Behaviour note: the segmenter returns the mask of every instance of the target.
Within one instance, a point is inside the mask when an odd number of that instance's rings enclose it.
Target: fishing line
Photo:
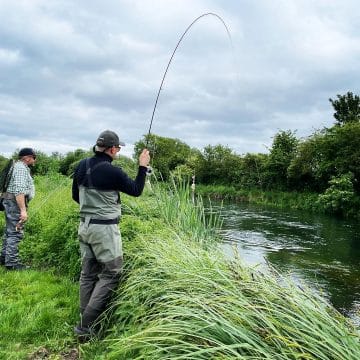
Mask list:
[[[208,16],[213,16],[218,19],[222,23],[226,30],[231,46],[233,54],[234,56],[234,51],[233,44],[230,32],[225,22],[220,16],[215,13],[209,12],[210,13],[205,13],[199,16],[188,26],[179,39],[168,62],[164,73],[162,79],[160,86],[158,90],[153,110],[149,127],[148,132],[146,138],[146,149],[148,146],[155,113],[158,102],[160,95],[168,70],[177,50],[184,37],[194,24],[202,18]]]

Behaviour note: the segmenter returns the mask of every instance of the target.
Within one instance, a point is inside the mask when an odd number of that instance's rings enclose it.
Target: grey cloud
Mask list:
[[[7,146],[0,147],[0,152],[6,152],[8,147],[33,142],[48,152],[56,148],[66,150],[82,146],[88,148],[102,129],[109,128],[119,131],[130,146],[147,132],[157,92],[167,63],[179,37],[190,23],[201,13],[213,11],[221,15],[231,31],[232,45],[221,22],[212,17],[201,19],[184,38],[169,69],[155,114],[153,131],[164,136],[177,137],[193,146],[202,147],[209,143],[225,143],[242,153],[264,151],[272,142],[271,137],[280,129],[298,129],[299,135],[305,136],[318,128],[332,124],[332,111],[328,98],[347,91],[359,92],[359,64],[360,40],[358,32],[357,3],[353,1],[290,1],[254,2],[249,0],[220,2],[215,0],[175,1],[111,1],[107,2],[69,1],[6,2],[0,1],[0,135],[8,140]]]

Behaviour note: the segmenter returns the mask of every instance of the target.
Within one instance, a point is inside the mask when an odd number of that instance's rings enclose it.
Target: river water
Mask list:
[[[354,221],[341,220],[328,216],[317,215],[291,210],[280,210],[276,208],[250,205],[249,204],[223,204],[221,207],[213,204],[213,208],[220,211],[223,222],[223,227],[221,231],[224,252],[231,257],[235,246],[244,262],[250,265],[265,267],[270,264],[282,273],[287,273],[298,282],[305,282],[311,287],[321,291],[328,300],[336,308],[345,315],[350,317],[358,326],[360,322],[360,225]]]

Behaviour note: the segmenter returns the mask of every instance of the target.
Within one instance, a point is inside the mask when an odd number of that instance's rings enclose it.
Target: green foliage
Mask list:
[[[267,187],[273,189],[284,189],[288,188],[288,168],[296,153],[296,151],[299,141],[296,137],[294,132],[289,130],[287,131],[281,131],[277,133],[274,137],[273,142],[267,162],[265,170],[265,179]]]
[[[299,190],[321,191],[326,185],[330,176],[331,168],[324,160],[323,144],[324,138],[324,131],[315,133],[307,139],[300,142],[298,146],[297,151],[288,168],[288,178],[292,188]]]
[[[333,100],[330,98],[329,100],[333,107],[335,111],[334,116],[337,121],[337,125],[341,126],[349,123],[360,122],[360,96],[356,95],[349,91],[344,95],[337,95],[337,100]]]
[[[160,174],[160,175],[163,180],[167,180],[170,176],[170,172],[174,170],[178,166],[186,163],[186,159],[192,154],[191,148],[186,144],[178,139],[174,139],[151,134],[143,137],[143,139],[135,143],[134,151],[135,153],[133,158],[137,160],[142,150],[147,146],[150,151],[152,159],[151,164]]]
[[[137,176],[138,166],[138,161],[135,161],[125,156],[121,155],[119,155],[118,158],[113,161],[112,164],[115,166],[122,168],[131,178],[135,178],[136,174]]]
[[[264,154],[253,154],[247,153],[242,159],[240,163],[240,173],[237,180],[232,183],[238,187],[247,189],[254,188],[262,188],[266,186],[265,172],[265,168],[267,164],[268,159],[268,155]]]
[[[59,172],[61,157],[62,156],[58,153],[53,153],[53,154],[49,156],[42,152],[38,150],[36,150],[37,159],[35,164],[32,168],[32,174],[35,175],[44,175],[55,174]]]
[[[171,173],[171,176],[176,178],[183,179],[190,179],[193,175],[194,174],[194,170],[189,166],[185,164],[180,164],[182,165],[178,165]]]
[[[9,159],[1,155],[0,156],[0,171],[4,168],[7,163]]]
[[[357,141],[360,137],[360,123],[347,123],[340,127],[337,126],[317,132],[304,141],[300,143],[297,152],[288,169],[289,178],[293,187],[303,191],[307,189],[315,191],[322,192],[327,188],[329,180],[333,177],[350,172],[354,175],[355,192],[360,195],[360,148]]]
[[[337,176],[351,172],[354,178],[353,182],[355,185],[355,190],[357,194],[360,194],[360,148],[359,144],[360,134],[360,122],[356,123],[349,123],[339,127],[334,127],[328,130],[325,143],[326,149],[326,160],[330,165],[332,169],[331,175]]]
[[[78,278],[80,267],[79,247],[77,238],[78,216],[78,211],[76,203],[71,198],[70,179],[59,175],[50,177],[35,177],[35,184],[37,192],[29,207],[29,215],[30,219],[26,226],[25,238],[20,247],[21,255],[27,262],[39,268],[51,268],[55,269],[62,274],[66,274],[72,278]]]
[[[214,146],[209,145],[204,148],[202,153],[198,154],[198,158],[196,164],[196,175],[199,182],[206,184],[220,184],[229,183],[231,184],[237,181],[238,176],[238,170],[242,159],[237,155],[228,147],[219,144]]]
[[[327,212],[345,216],[354,211],[356,208],[357,199],[355,195],[352,181],[353,181],[353,173],[348,173],[337,177],[333,177],[329,182],[329,187],[324,194],[319,195],[318,202]]]
[[[161,188],[157,188],[155,193],[161,218],[169,225],[173,228],[185,234],[194,240],[205,244],[209,244],[211,239],[215,239],[216,229],[220,229],[221,223],[219,217],[210,211],[209,214],[206,213],[203,205],[202,198],[193,196],[192,191],[188,182],[182,181],[178,183],[173,177],[171,183]]]
[[[67,175],[67,176],[71,175],[74,169],[74,163],[76,163],[80,160],[93,155],[92,151],[86,151],[82,149],[76,149],[75,151],[71,152],[69,152],[61,159],[59,167],[59,172],[63,175]]]
[[[311,211],[314,212],[324,212],[324,209],[318,203],[318,193],[300,192],[293,191],[287,192],[277,190],[265,191],[261,189],[251,188],[247,189],[243,188],[238,189],[232,186],[218,185],[198,185],[196,188],[196,192],[203,197],[208,197],[212,199],[223,200],[227,200],[245,202],[262,205],[269,205],[281,208],[287,208]]]

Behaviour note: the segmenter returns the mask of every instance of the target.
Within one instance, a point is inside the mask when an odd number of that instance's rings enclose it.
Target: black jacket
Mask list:
[[[109,155],[97,151],[94,156],[90,158],[90,168],[94,167],[97,163],[104,162],[103,164],[99,166],[91,172],[92,187],[101,190],[115,190],[136,197],[141,195],[144,188],[147,168],[139,165],[138,173],[134,181],[120,168],[111,165],[112,159]],[[79,203],[79,184],[89,187],[88,179],[85,178],[86,172],[86,159],[83,159],[76,168],[74,175],[72,187],[72,196],[73,200]]]

